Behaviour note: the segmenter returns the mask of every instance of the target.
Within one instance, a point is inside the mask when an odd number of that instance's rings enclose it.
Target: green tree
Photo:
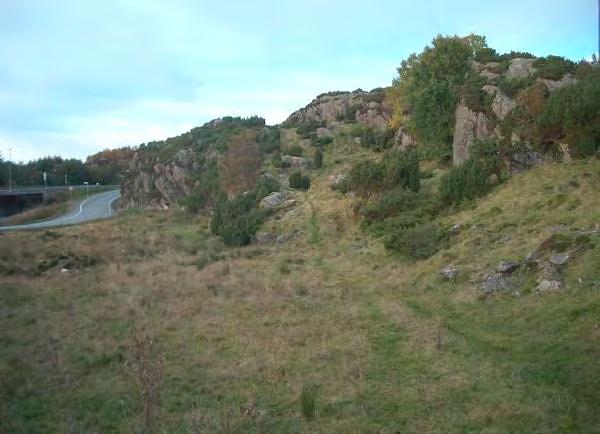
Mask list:
[[[393,80],[392,102],[395,106],[395,116],[401,116],[408,111],[412,115],[406,120],[401,120],[418,139],[422,143],[436,150],[436,154],[442,157],[448,157],[453,135],[454,113],[460,94],[460,86],[464,84],[471,70],[469,61],[487,48],[485,38],[477,35],[470,35],[463,38],[456,36],[438,36],[419,54],[412,53],[408,59],[404,60],[398,70],[398,76]]]

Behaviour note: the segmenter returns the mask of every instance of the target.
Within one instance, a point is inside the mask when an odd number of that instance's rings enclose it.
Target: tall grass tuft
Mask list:
[[[306,382],[303,386],[301,394],[301,398],[300,402],[301,406],[301,410],[303,417],[307,420],[312,420],[316,417],[317,398],[318,386],[310,382]]]

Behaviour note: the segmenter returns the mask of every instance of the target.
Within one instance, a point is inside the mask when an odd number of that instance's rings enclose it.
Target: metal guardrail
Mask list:
[[[88,186],[86,185],[58,186],[47,186],[49,187],[39,186],[15,187],[11,189],[5,188],[0,188],[0,196],[9,196],[27,194],[68,191],[77,190],[83,190],[87,188],[91,191],[102,188],[103,189],[110,188],[119,189],[120,185],[97,185],[93,184]]]

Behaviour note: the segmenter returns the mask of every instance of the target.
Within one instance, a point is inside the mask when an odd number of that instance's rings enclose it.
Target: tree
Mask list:
[[[226,193],[229,198],[234,197],[245,191],[251,190],[255,186],[258,176],[260,164],[260,154],[256,140],[256,133],[253,131],[245,131],[233,137],[229,144],[228,149],[221,164],[220,171],[221,189]]]
[[[442,149],[442,154],[448,154],[447,150],[452,142],[454,122],[454,111],[459,98],[460,86],[464,84],[471,70],[470,61],[473,57],[487,48],[485,38],[477,35],[470,35],[464,38],[438,35],[420,54],[413,53],[398,67],[398,75],[393,82],[393,88],[390,93],[394,107],[395,118],[392,122],[393,125],[403,124],[423,143],[431,147]],[[411,117],[405,116],[408,111]]]

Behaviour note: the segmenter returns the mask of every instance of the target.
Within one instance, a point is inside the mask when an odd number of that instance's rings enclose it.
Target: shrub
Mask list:
[[[384,181],[385,177],[382,165],[370,160],[364,160],[358,162],[351,168],[348,181],[350,189],[356,193],[361,198],[366,199],[381,192],[384,188]]]
[[[454,167],[442,177],[440,188],[440,197],[443,202],[449,204],[455,203],[476,198],[486,193],[490,188],[489,178],[490,174],[485,164],[478,160],[471,158],[458,167]]]
[[[270,127],[266,127],[261,130],[257,136],[259,147],[261,153],[269,153],[274,152],[280,150],[280,138],[281,134],[278,127],[268,128]]]
[[[573,72],[576,67],[575,63],[563,57],[550,55],[546,57],[536,59],[533,64],[536,69],[536,74],[538,77],[555,80],[559,80],[567,73]]]
[[[289,177],[289,184],[291,188],[304,190],[308,190],[310,187],[310,178],[306,175],[305,175],[300,171],[298,170],[291,173]]]
[[[321,148],[329,144],[333,143],[333,137],[329,136],[324,136],[319,138],[318,138],[314,141],[314,145]]]
[[[353,137],[362,137],[364,132],[365,127],[363,126],[365,125],[357,123],[353,125],[352,125],[350,129],[350,135]]]
[[[280,191],[280,185],[279,181],[275,178],[271,176],[263,176],[259,178],[259,179],[255,188],[256,192],[256,198],[257,202],[259,202],[268,195],[273,192]]]
[[[567,86],[552,93],[536,120],[538,134],[543,144],[554,143],[561,141],[568,143],[572,157],[584,157],[598,151],[600,142],[600,72],[597,67],[592,74],[574,85]]]
[[[419,159],[416,152],[403,152],[393,151],[387,153],[380,163],[368,160],[360,161],[353,166],[350,171],[348,180],[350,189],[363,199],[367,199],[384,191],[397,188],[406,188],[416,192],[420,187]]]
[[[312,133],[313,134],[318,128],[326,126],[324,121],[319,122],[317,121],[307,121],[302,123],[297,126],[297,132],[301,137],[306,138],[310,138]]]
[[[482,87],[486,84],[486,78],[478,74],[469,74],[469,75],[465,83],[460,88],[460,94],[467,107],[476,112],[489,112],[489,105],[486,104],[486,93],[482,91]]]
[[[302,157],[304,152],[302,146],[298,145],[292,145],[288,147],[284,150],[284,154],[298,157]]]
[[[498,81],[497,85],[503,93],[512,98],[520,91],[524,89],[533,84],[535,79],[532,77],[519,78],[509,79],[505,77],[501,77]]]
[[[253,191],[239,196],[231,200],[223,200],[219,202],[215,208],[210,225],[212,233],[221,237],[224,243],[229,246],[240,246],[249,244],[252,238],[262,223],[264,216],[263,211],[256,208],[256,195]]]
[[[420,188],[420,180],[419,159],[418,154],[414,151],[403,152],[395,151],[387,153],[382,163],[384,167],[385,187],[389,189],[400,187],[409,189],[417,193]]]
[[[204,195],[200,192],[193,192],[187,196],[186,196],[179,200],[179,205],[184,207],[189,212],[194,214],[200,212],[206,205],[206,199]]]
[[[426,223],[421,225],[405,229],[406,228],[399,227],[389,233],[384,239],[384,244],[386,248],[406,257],[414,259],[425,259],[433,255],[438,251],[447,246],[448,236],[446,232],[442,230],[432,223]]]
[[[272,156],[271,158],[271,162],[273,166],[279,168],[283,167],[283,163],[281,157],[281,155],[279,151],[275,151]]]
[[[320,169],[322,167],[323,163],[323,153],[320,149],[316,149],[314,153],[314,166],[316,169]]]
[[[363,129],[361,140],[362,146],[372,149],[376,151],[381,151],[387,149],[391,144],[391,140],[394,136],[395,131],[392,129],[378,130],[368,127]]]

